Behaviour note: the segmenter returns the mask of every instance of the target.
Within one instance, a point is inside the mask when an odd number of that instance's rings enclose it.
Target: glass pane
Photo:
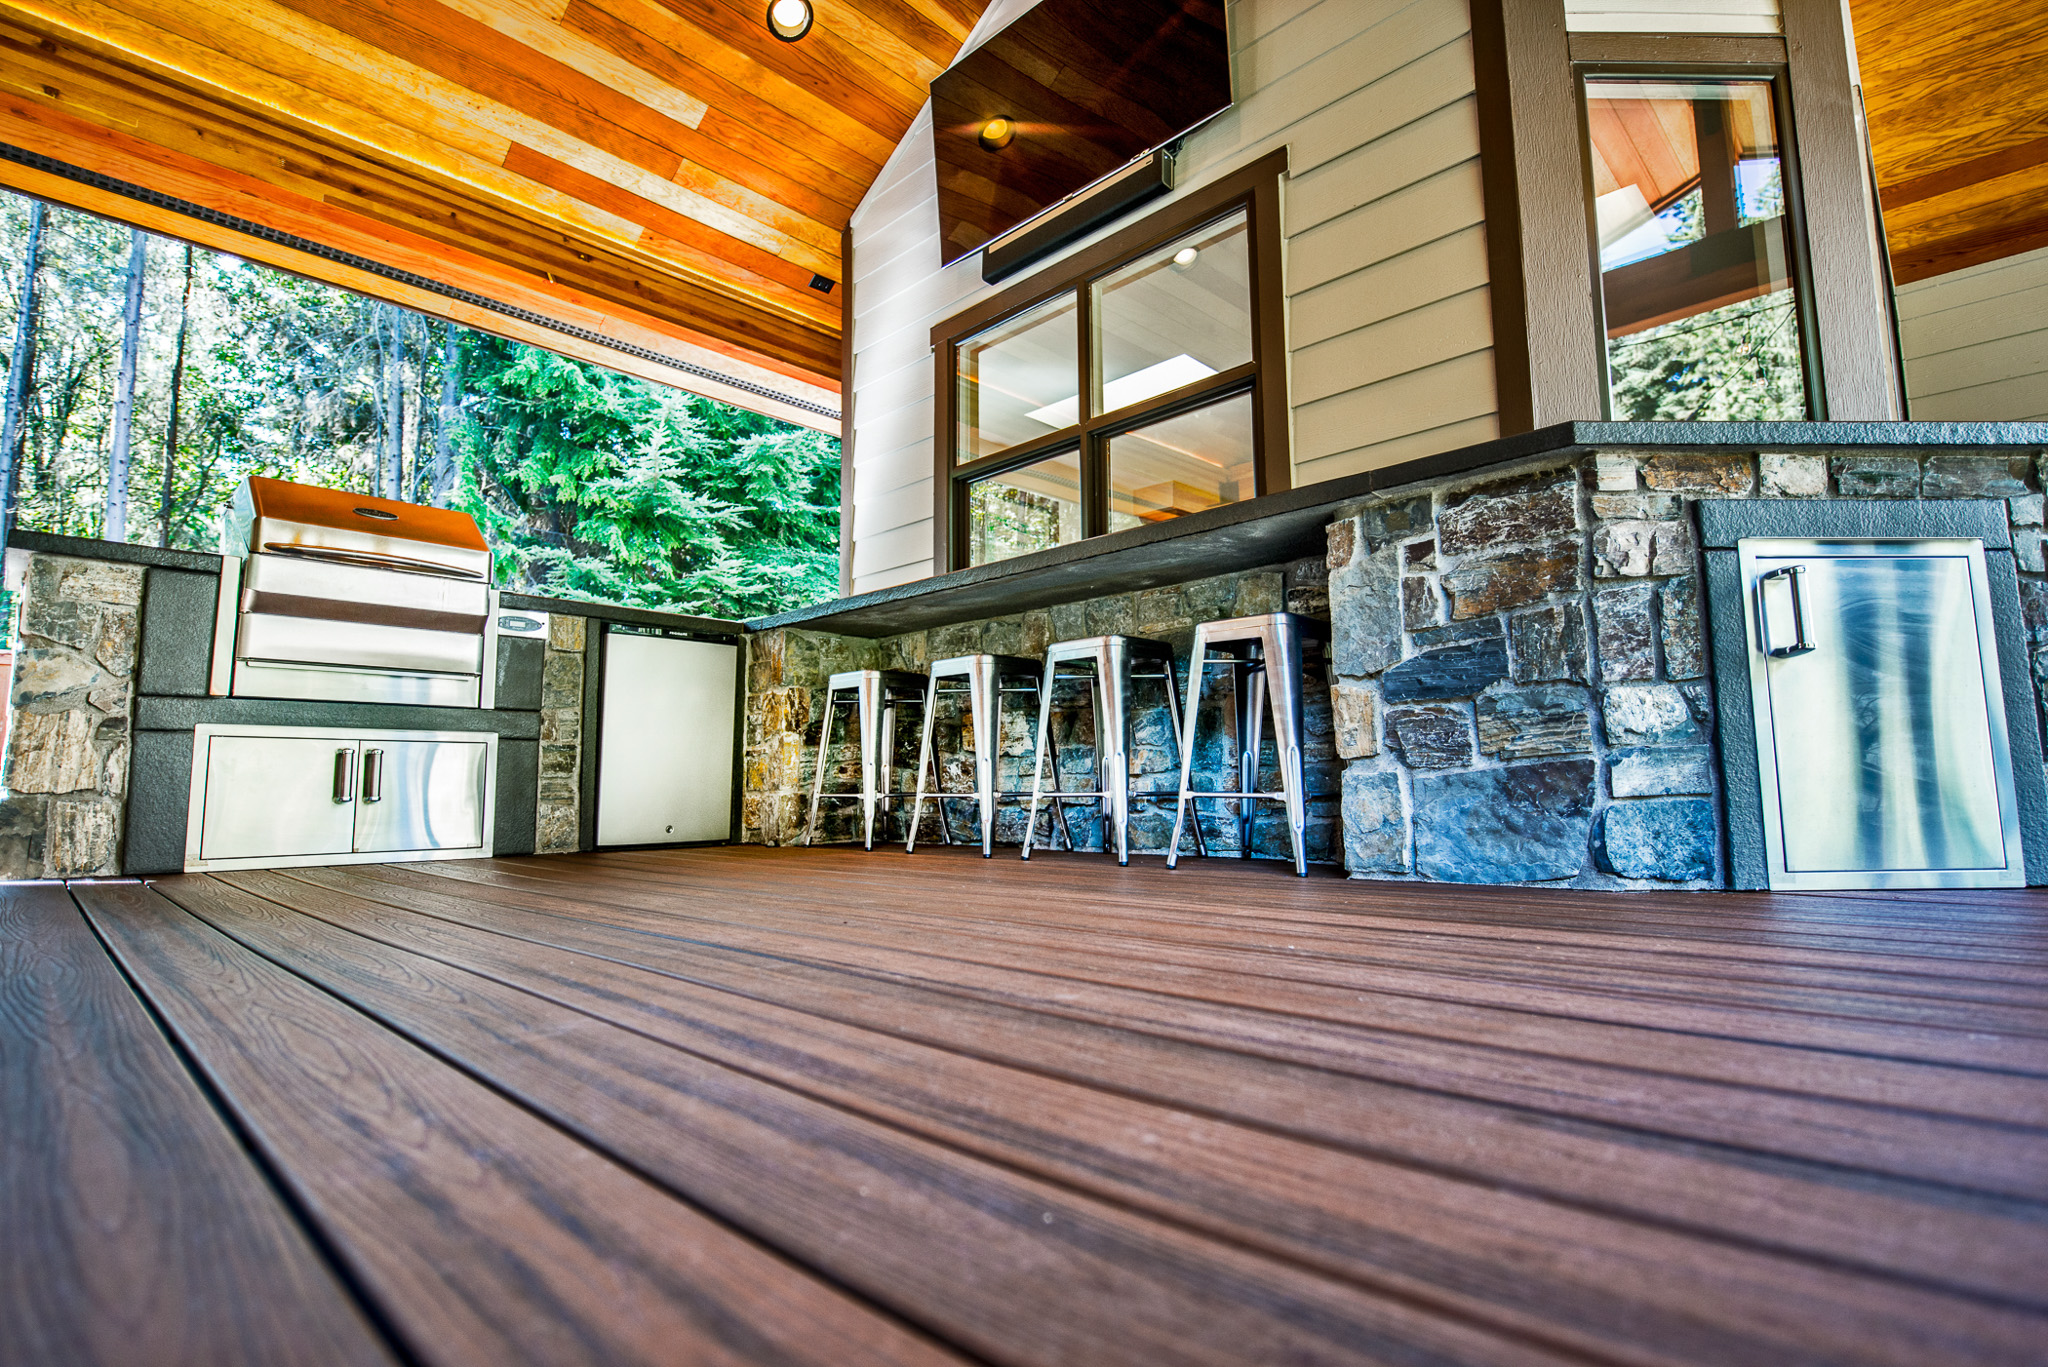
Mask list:
[[[1251,395],[1247,393],[1114,437],[1109,441],[1110,530],[1116,531],[1250,498],[1256,493]]]
[[[1098,413],[1111,412],[1252,360],[1252,331],[1246,215],[1241,210],[1117,270],[1095,285],[1092,304],[1096,341],[1094,402]]]
[[[1068,452],[1024,467],[973,482],[969,491],[969,564],[976,565],[999,561],[1081,539],[1080,468],[1078,453]]]
[[[964,462],[998,452],[1078,422],[1078,331],[1075,296],[1063,295],[978,334],[957,348],[956,410],[958,423],[957,460]]]
[[[1612,417],[1628,420],[1804,419],[1808,413],[1799,322],[1792,275],[1782,162],[1769,81],[1588,78],[1586,92],[1605,313]]]

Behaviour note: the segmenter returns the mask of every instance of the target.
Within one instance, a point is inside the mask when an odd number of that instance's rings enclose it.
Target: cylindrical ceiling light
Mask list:
[[[795,42],[803,38],[810,30],[814,21],[813,7],[809,0],[771,0],[767,11],[766,24],[773,36],[784,42]]]

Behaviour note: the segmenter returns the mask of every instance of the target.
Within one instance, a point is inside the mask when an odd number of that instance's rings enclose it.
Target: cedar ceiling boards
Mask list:
[[[0,161],[0,183],[835,432],[838,428],[841,300],[809,285],[814,273],[841,286],[841,230],[987,0],[816,0],[817,21],[805,40],[787,45],[769,35],[757,0],[0,0],[0,142],[476,295],[531,316],[523,321],[13,161]],[[649,353],[734,378],[738,390],[667,368]]]
[[[1851,0],[1873,154],[1896,279],[1904,283],[2048,245],[2048,3],[2043,0]]]

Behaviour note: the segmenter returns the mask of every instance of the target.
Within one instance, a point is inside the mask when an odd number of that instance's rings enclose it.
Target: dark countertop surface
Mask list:
[[[789,627],[863,637],[878,637],[1024,611],[1093,596],[1150,588],[1322,554],[1325,527],[1340,507],[1408,487],[1549,456],[1569,458],[1600,450],[1879,452],[1889,449],[1925,456],[1935,449],[1961,454],[2048,447],[2048,423],[1816,422],[1733,423],[1583,422],[1561,424],[1017,557],[748,621],[750,631]]]

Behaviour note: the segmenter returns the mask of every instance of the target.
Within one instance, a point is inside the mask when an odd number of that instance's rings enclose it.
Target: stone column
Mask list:
[[[537,853],[574,852],[579,846],[579,785],[583,736],[584,656],[588,619],[555,613],[551,618],[544,659],[540,721],[539,785],[535,849]]]

